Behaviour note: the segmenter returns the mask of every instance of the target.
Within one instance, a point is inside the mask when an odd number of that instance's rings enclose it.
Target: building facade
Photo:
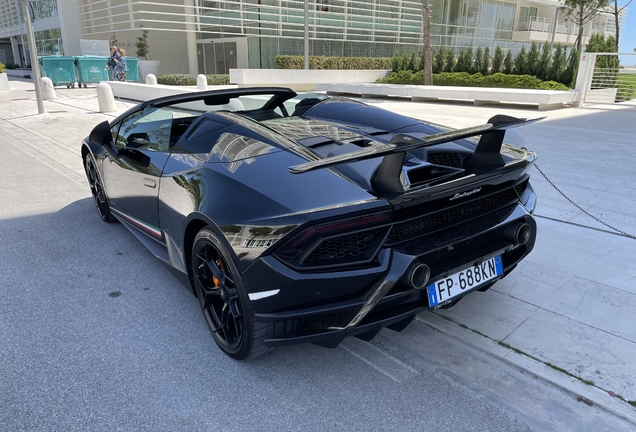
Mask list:
[[[38,55],[60,54],[81,55],[80,39],[114,41],[125,48],[129,55],[135,55],[135,42],[144,28],[149,31],[150,59],[160,60],[160,73],[226,73],[231,68],[273,68],[275,56],[281,54],[304,55],[304,0],[155,0],[151,2],[136,0],[40,0],[37,4],[35,27]],[[533,42],[553,42],[572,47],[576,40],[578,26],[567,20],[557,0],[430,0],[433,48],[453,48],[456,54],[470,47],[500,47],[515,54],[524,46],[528,47]],[[382,57],[391,57],[395,52],[410,53],[422,50],[421,0],[309,0],[309,29],[310,55]],[[14,58],[27,59],[20,0],[0,0],[0,46],[9,39]],[[614,34],[613,15],[602,13],[583,28],[583,44],[595,33]]]

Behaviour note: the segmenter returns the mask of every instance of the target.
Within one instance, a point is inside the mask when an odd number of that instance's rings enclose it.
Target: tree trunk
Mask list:
[[[619,40],[619,12],[620,12],[618,8],[617,0],[614,0],[614,6],[615,26],[615,34],[617,50],[618,52]]]
[[[584,6],[582,5],[580,6],[579,15],[579,20],[578,24],[579,26],[579,30],[577,40],[577,49],[580,54],[582,51],[582,47],[583,27],[584,23],[583,20]]]
[[[424,58],[425,62],[424,67],[424,85],[433,85],[432,64],[433,60],[431,38],[431,28],[430,15],[429,0],[422,0],[422,29],[424,49]]]

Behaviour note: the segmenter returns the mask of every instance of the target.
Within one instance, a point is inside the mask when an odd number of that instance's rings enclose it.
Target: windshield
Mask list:
[[[233,97],[222,96],[218,97],[211,97],[193,101],[178,103],[167,106],[170,110],[183,113],[183,115],[199,115],[208,112],[217,112],[219,111],[245,115],[254,119],[267,119],[302,115],[308,109],[315,104],[327,98],[325,94],[311,93],[303,93],[277,104],[272,101],[279,95],[273,94],[244,95]]]

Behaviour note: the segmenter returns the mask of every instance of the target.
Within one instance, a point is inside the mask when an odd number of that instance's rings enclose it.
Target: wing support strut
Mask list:
[[[464,167],[467,171],[477,173],[482,172],[503,166],[504,162],[500,152],[506,130],[539,121],[546,117],[531,119],[524,119],[503,115],[497,115],[489,119],[487,124],[420,137],[404,134],[396,134],[387,145],[368,147],[352,152],[315,160],[289,167],[291,173],[298,174],[318,169],[336,166],[340,164],[356,162],[379,157],[384,157],[374,178],[371,183],[377,193],[383,195],[399,194],[404,192],[400,177],[402,167],[407,152],[420,148],[432,146],[481,135],[481,138],[473,155],[465,161]]]

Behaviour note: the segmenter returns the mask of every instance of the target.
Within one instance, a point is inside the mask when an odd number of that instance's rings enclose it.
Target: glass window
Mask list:
[[[57,0],[40,0],[37,2],[33,2],[29,3],[33,6],[34,15],[36,20],[57,16],[58,14],[57,4]]]
[[[228,127],[227,123],[223,123],[207,118],[193,126],[193,128],[188,134],[186,139],[179,141],[172,151],[178,153],[186,153],[196,155],[201,155],[201,159],[206,159],[211,150],[217,141],[222,131]]]
[[[148,149],[158,151],[169,151],[173,117],[172,113],[168,110],[159,108],[160,109],[148,109],[136,112],[123,120],[115,140],[115,144],[120,147],[140,149]]]
[[[50,29],[34,32],[35,40],[36,40],[37,54],[41,56],[48,55],[63,55],[64,53],[62,43],[60,28],[53,28],[55,29]]]

